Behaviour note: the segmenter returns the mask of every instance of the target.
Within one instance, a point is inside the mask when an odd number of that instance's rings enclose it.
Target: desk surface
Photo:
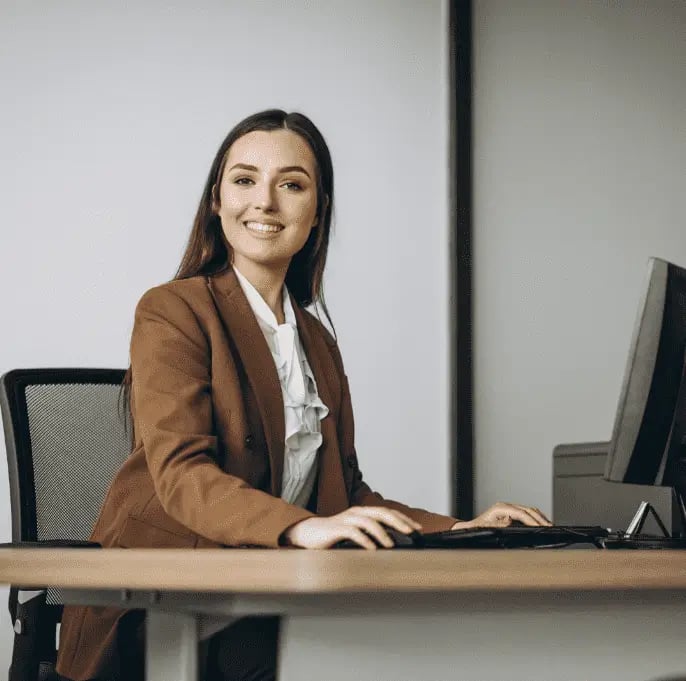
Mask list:
[[[218,591],[251,594],[289,593],[294,594],[355,593],[374,591],[397,592],[488,591],[614,590],[621,589],[686,590],[686,553],[677,551],[540,550],[424,551],[326,551],[287,549],[18,549],[2,548],[0,552],[0,584],[97,589],[151,589],[165,591]]]

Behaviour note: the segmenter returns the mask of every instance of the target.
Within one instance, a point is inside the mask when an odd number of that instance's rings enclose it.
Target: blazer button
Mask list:
[[[354,468],[355,464],[355,456],[351,454],[352,455],[348,455],[347,460],[349,467]]]
[[[244,442],[248,449],[251,449],[254,442],[254,438],[252,434],[248,434],[250,435],[246,436]]]

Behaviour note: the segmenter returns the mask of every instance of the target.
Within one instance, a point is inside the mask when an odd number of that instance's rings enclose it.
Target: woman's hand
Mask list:
[[[527,526],[549,526],[553,524],[550,521],[540,510],[536,508],[501,502],[497,502],[483,513],[469,521],[458,521],[450,529],[465,529],[481,527],[506,527],[517,521]]]
[[[283,534],[284,544],[313,549],[322,549],[329,548],[340,541],[350,539],[366,549],[374,550],[378,547],[370,537],[374,537],[382,546],[393,547],[393,542],[385,530],[383,524],[407,534],[415,530],[421,530],[421,525],[401,512],[383,507],[354,506],[336,515],[325,517],[313,517],[303,520],[288,528]]]

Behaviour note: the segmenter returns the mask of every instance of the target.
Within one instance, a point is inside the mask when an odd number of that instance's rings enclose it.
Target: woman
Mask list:
[[[508,524],[515,520],[529,525],[550,524],[537,509],[499,503],[469,523],[384,499],[367,486],[358,467],[349,387],[336,339],[304,307],[317,300],[323,303],[322,286],[333,207],[333,169],[328,148],[318,129],[302,114],[268,110],[246,118],[229,133],[214,158],[182,262],[174,280],[145,292],[136,309],[131,342],[131,366],[125,380],[133,423],[134,447],[109,489],[91,538],[107,547],[206,547],[239,546],[326,548],[348,538],[368,549],[392,545],[384,526],[403,532]],[[68,606],[63,613],[57,669],[61,675],[74,680],[141,677],[143,669],[144,611]],[[204,643],[201,655],[207,662],[207,679],[275,679],[278,632],[278,618],[248,617],[229,623]]]

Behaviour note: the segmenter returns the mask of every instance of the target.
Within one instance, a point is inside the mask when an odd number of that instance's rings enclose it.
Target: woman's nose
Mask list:
[[[256,186],[254,193],[254,201],[255,205],[264,209],[271,208],[275,202],[275,191],[270,183],[263,183],[263,184]]]

